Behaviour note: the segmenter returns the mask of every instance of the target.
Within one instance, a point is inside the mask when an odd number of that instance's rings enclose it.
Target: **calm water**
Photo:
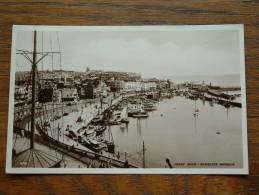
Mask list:
[[[196,108],[199,109],[199,115],[194,118],[195,102],[184,97],[176,97],[157,103],[157,110],[149,113],[149,118],[140,120],[131,117],[127,128],[122,128],[119,126],[113,126],[111,128],[116,148],[121,154],[127,153],[127,159],[132,162],[141,165],[142,160],[141,155],[143,140],[146,148],[146,165],[149,167],[166,167],[165,158],[170,158],[173,165],[176,163],[235,163],[234,167],[242,167],[242,145],[241,112],[241,108],[232,108],[226,109],[225,107],[215,104],[212,106],[207,102],[203,103],[200,99],[196,101]],[[126,158],[122,154],[121,158]]]

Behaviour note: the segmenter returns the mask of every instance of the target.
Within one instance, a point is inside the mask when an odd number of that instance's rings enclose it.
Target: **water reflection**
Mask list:
[[[137,154],[142,148],[143,140],[145,141],[146,153],[146,164],[150,167],[165,167],[165,158],[174,159],[172,163],[179,162],[234,162],[237,168],[242,166],[242,149],[241,108],[228,108],[226,114],[226,108],[215,103],[212,105],[201,100],[192,101],[183,97],[175,97],[171,99],[157,103],[157,110],[149,113],[149,117],[146,119],[129,118],[130,121],[127,127],[121,129],[120,126],[112,126],[111,129],[117,149],[122,152],[127,150],[127,156]],[[217,134],[217,132],[224,130],[224,134]]]
[[[229,108],[226,108],[226,114],[228,120],[229,117]]]
[[[194,124],[195,134],[197,134],[197,117],[199,116],[194,116]]]
[[[141,135],[141,119],[136,119],[137,121],[137,132],[140,137]]]

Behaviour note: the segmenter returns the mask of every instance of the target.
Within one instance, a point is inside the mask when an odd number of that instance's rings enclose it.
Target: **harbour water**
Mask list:
[[[142,166],[143,148],[143,140],[145,144],[145,156],[146,166],[154,168],[166,166],[165,158],[169,158],[174,167],[207,167],[205,168],[218,167],[240,168],[243,166],[242,159],[242,148],[241,109],[234,107],[226,108],[218,104],[214,104],[200,100],[191,100],[180,96],[169,99],[164,99],[156,104],[157,110],[149,113],[149,118],[143,119],[129,118],[130,122],[126,127],[116,126],[111,127],[116,149],[122,153],[121,158],[125,158],[129,161]],[[197,108],[199,112],[195,117],[194,113]],[[209,166],[202,164],[204,163],[210,164]]]

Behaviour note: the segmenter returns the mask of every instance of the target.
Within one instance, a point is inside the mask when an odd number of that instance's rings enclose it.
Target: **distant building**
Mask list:
[[[70,76],[62,76],[58,77],[58,83],[64,83],[62,84],[66,87],[69,87],[74,85],[74,78]]]
[[[136,81],[141,79],[141,75],[139,73],[125,72],[108,71],[95,71],[91,70],[93,71],[88,72],[88,76],[92,78],[93,77],[97,77],[102,80],[107,81],[111,79],[111,78],[115,78],[116,80],[129,81]]]
[[[61,91],[62,102],[71,101],[78,101],[79,99],[78,93],[76,88],[63,88]]]
[[[31,75],[30,71],[17,71],[15,74],[15,85],[24,85],[29,83],[31,79]]]
[[[206,85],[207,84],[203,81],[200,85],[200,83],[189,83],[189,88],[190,88],[197,91],[204,92],[208,91],[209,87],[210,86]]]
[[[94,88],[94,92],[92,93],[94,93],[94,97],[99,97],[101,94],[104,98],[105,97],[107,96],[109,91],[110,91],[110,87],[107,86],[106,83],[105,83],[101,81],[100,81],[98,85]]]
[[[45,88],[39,89],[38,94],[38,101],[41,103],[52,102],[53,98],[53,88],[51,87],[47,88]]]
[[[99,82],[99,81],[98,77],[93,77],[95,78],[88,78],[83,80],[81,84],[77,86],[78,92],[81,100],[82,99],[91,99],[95,98],[94,89],[98,86]]]
[[[53,101],[56,102],[61,103],[62,101],[62,95],[61,94],[62,90],[56,89],[54,89],[53,92]]]
[[[93,83],[92,83],[88,82],[90,83],[85,83],[79,86],[78,85],[78,90],[80,99],[93,99],[94,97],[93,89],[94,89]]]
[[[145,91],[151,91],[156,89],[157,87],[157,83],[153,81],[151,81],[145,80],[147,81],[143,81],[142,84],[141,89]]]
[[[160,89],[170,89],[171,88],[170,85],[170,81],[168,80],[161,80],[157,83],[157,87]]]
[[[19,86],[21,87],[16,86],[15,89],[15,100],[26,100],[28,97],[28,88],[25,86]]]
[[[113,78],[112,78],[108,81],[106,81],[107,86],[111,87],[110,88],[110,91],[113,92],[120,92],[120,91],[123,87],[124,81],[115,79]]]
[[[126,91],[141,91],[142,89],[142,82],[138,81],[126,81],[128,82],[124,82],[123,90]]]

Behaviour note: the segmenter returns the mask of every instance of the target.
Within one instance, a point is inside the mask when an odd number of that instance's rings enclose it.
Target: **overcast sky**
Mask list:
[[[94,32],[43,32],[43,40],[42,33],[38,31],[37,47],[38,51],[42,51],[42,39],[43,41],[43,51],[51,51],[51,44],[53,51],[59,51],[58,46],[57,33],[59,38],[62,55],[62,69],[66,70],[85,71],[87,67],[94,70],[115,71],[128,71],[141,73],[142,77],[147,78],[156,77],[160,78],[169,77],[176,75],[202,75],[235,74],[240,73],[240,66],[239,39],[237,30],[211,30],[209,31],[200,30],[196,31],[161,31],[151,32],[147,31],[133,32],[128,31],[118,32],[102,32],[98,31]],[[32,50],[33,33],[29,31],[18,31],[16,37],[16,49]],[[29,64],[22,56],[17,55],[16,62],[17,70],[29,70]],[[51,56],[44,58],[43,64],[39,63],[39,69],[43,66],[44,69],[51,69]],[[56,56],[53,61],[54,69],[59,69],[59,58]]]

